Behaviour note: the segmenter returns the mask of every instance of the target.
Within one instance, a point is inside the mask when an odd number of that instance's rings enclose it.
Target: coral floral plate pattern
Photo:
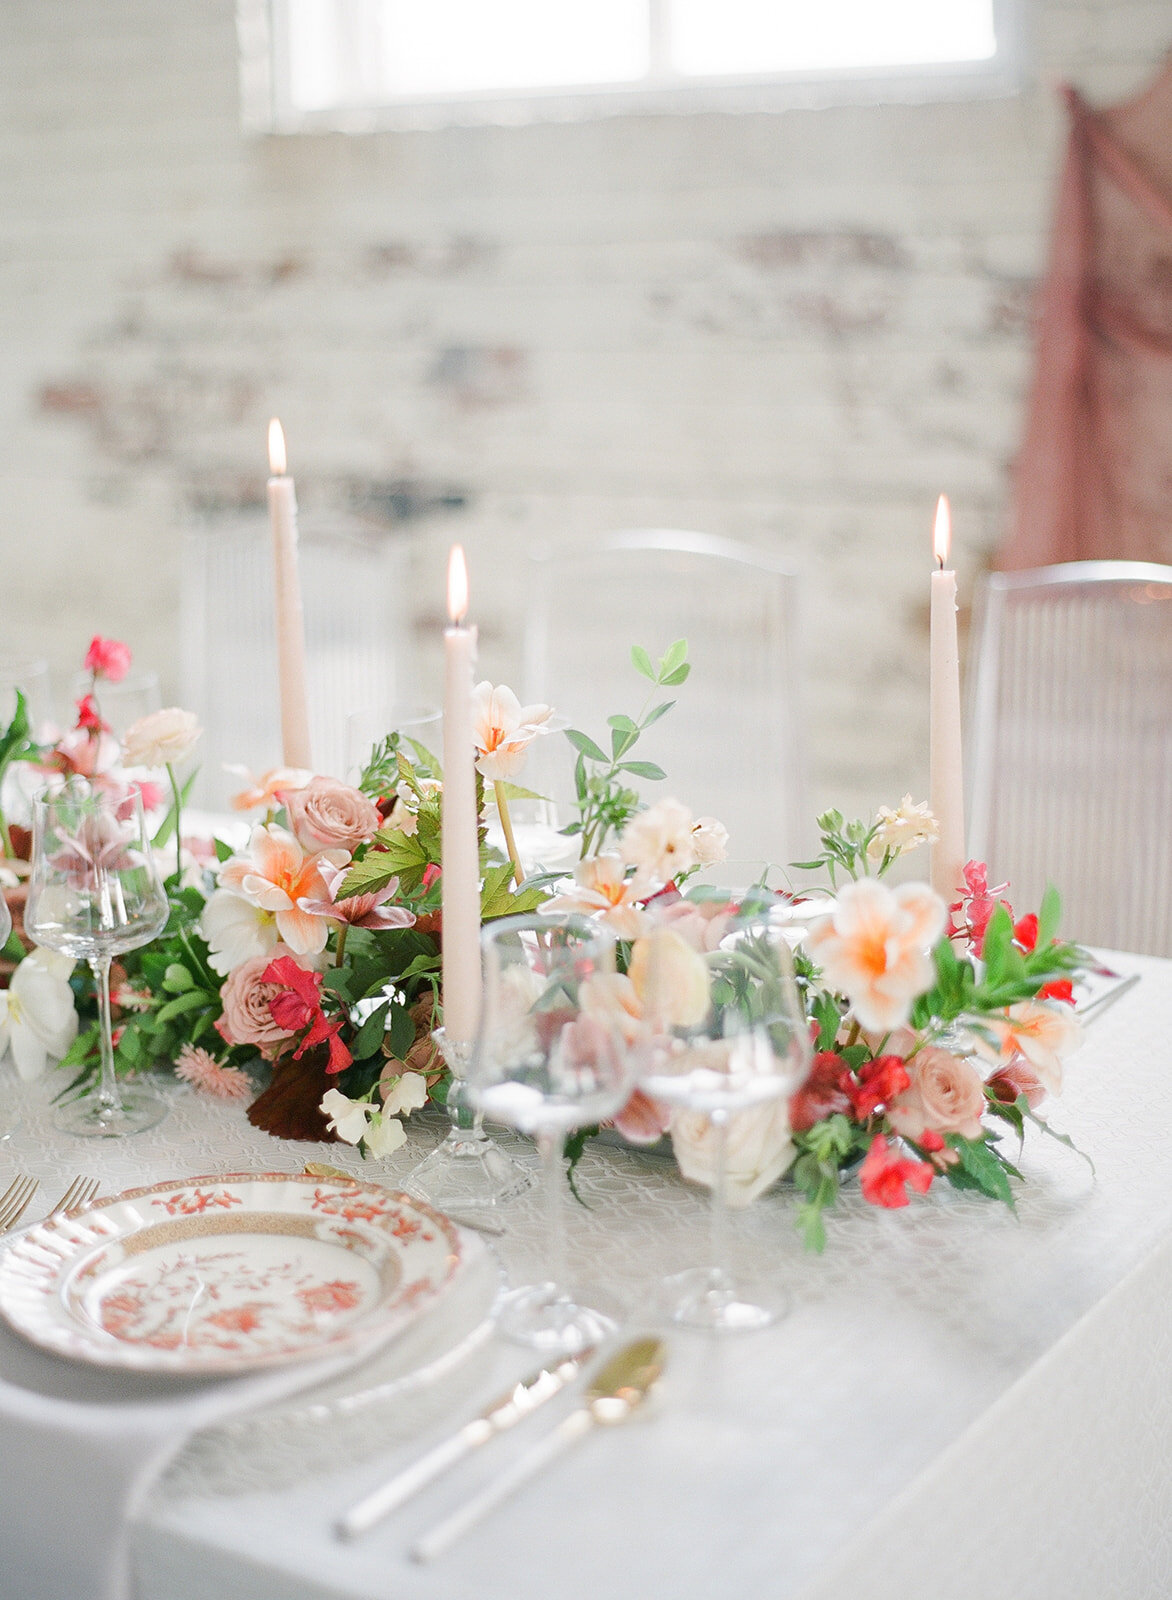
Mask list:
[[[54,1217],[26,1231],[0,1257],[0,1314],[27,1339],[60,1355],[107,1367],[190,1376],[236,1372],[347,1352],[384,1338],[405,1324],[451,1280],[459,1260],[459,1239],[452,1224],[415,1200],[373,1184],[263,1172],[195,1178],[127,1191],[67,1217]]]

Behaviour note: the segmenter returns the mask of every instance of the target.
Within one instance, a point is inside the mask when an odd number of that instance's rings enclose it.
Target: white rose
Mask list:
[[[136,721],[128,731],[123,742],[125,765],[156,768],[178,764],[189,755],[203,732],[194,713],[175,707],[148,714]]]
[[[777,1180],[793,1161],[796,1150],[790,1135],[788,1102],[783,1095],[764,1105],[735,1113],[729,1119],[726,1132],[725,1199],[730,1207],[745,1207]],[[717,1135],[712,1119],[705,1113],[679,1110],[672,1113],[670,1131],[676,1160],[685,1179],[712,1187],[715,1182]]]
[[[694,832],[695,822],[689,809],[674,799],[665,799],[631,818],[619,840],[624,861],[645,875],[666,883],[679,874],[689,872],[698,862]]]

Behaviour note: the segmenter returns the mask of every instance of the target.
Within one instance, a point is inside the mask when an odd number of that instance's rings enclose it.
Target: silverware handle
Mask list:
[[[595,1420],[589,1409],[582,1408],[571,1413],[549,1434],[520,1458],[508,1469],[444,1520],[435,1525],[412,1546],[409,1553],[414,1561],[424,1563],[434,1560],[527,1482],[590,1430]]]
[[[336,1532],[341,1539],[354,1539],[365,1534],[384,1518],[491,1437],[495,1430],[485,1419],[475,1419],[438,1444],[416,1461],[352,1506],[336,1523]]]

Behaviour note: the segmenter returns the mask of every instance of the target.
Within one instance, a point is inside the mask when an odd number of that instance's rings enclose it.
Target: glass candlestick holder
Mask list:
[[[441,1026],[431,1035],[452,1075],[446,1104],[452,1124],[443,1142],[412,1170],[403,1184],[406,1191],[442,1212],[467,1212],[490,1208],[519,1196],[534,1184],[534,1173],[514,1160],[484,1131],[482,1114],[473,1104],[468,1092],[467,1073],[473,1049],[473,1042],[449,1039]]]

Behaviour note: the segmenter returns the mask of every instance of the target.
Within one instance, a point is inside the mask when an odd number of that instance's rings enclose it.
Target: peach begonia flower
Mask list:
[[[474,687],[472,699],[473,734],[478,754],[477,767],[483,776],[491,781],[509,780],[521,770],[527,750],[534,738],[548,731],[546,726],[553,710],[543,703],[522,707],[515,693],[506,686],[495,687],[485,680]]]
[[[633,944],[628,969],[629,977],[645,1014],[657,1028],[694,1028],[707,1017],[711,1004],[709,969],[703,957],[680,934],[670,927],[657,927]]]
[[[236,811],[249,811],[259,809],[273,809],[278,803],[280,791],[302,789],[310,783],[314,775],[310,770],[287,767],[271,769],[258,777],[244,766],[226,765],[224,770],[240,778],[244,786],[229,802]]]
[[[573,912],[598,916],[621,940],[638,938],[649,927],[649,918],[638,902],[650,892],[651,885],[640,874],[628,879],[622,858],[616,854],[604,854],[579,862],[574,871],[574,887],[551,899],[544,909],[550,912]]]
[[[847,884],[840,892],[834,913],[812,924],[805,943],[811,958],[821,966],[825,986],[846,996],[861,1027],[885,1032],[907,1023],[913,1001],[932,986],[936,971],[929,951],[944,932],[947,914],[944,902],[925,884],[910,883],[893,890],[870,878]]]
[[[981,1018],[980,1029],[973,1028],[973,1039],[978,1052],[996,1067],[1006,1067],[1018,1057],[1023,1057],[1044,1089],[1053,1096],[1060,1093],[1062,1081],[1062,1057],[1073,1052],[1082,1043],[1081,1029],[1068,1006],[1061,1003],[1052,1005],[1036,1000],[1024,1000],[1011,1006],[1001,1016]]]
[[[320,868],[323,863],[342,868],[349,860],[349,853],[343,850],[329,850],[308,854],[290,832],[276,825],[259,825],[252,830],[247,854],[230,858],[221,869],[219,887],[234,893],[259,909],[272,914],[279,937],[296,955],[314,954],[325,948],[330,924],[328,920],[301,908],[299,900],[326,901],[330,899]]]

